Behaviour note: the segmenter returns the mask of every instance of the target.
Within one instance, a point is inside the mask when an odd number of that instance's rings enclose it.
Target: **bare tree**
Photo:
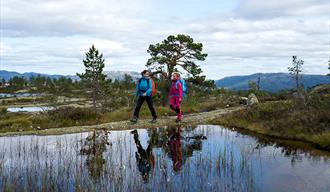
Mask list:
[[[299,93],[300,83],[300,74],[302,71],[302,67],[304,63],[304,61],[297,58],[297,56],[293,56],[292,65],[292,67],[288,67],[288,70],[291,75],[292,75],[295,80],[296,85],[296,89]]]

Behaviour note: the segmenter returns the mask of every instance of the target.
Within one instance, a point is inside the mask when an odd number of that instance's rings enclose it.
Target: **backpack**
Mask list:
[[[151,96],[154,96],[156,92],[155,83],[151,77],[150,79],[152,83],[152,87]],[[139,86],[141,82],[143,78],[140,78],[139,81]],[[149,79],[147,82],[148,88],[149,86]]]
[[[180,82],[182,86],[183,96],[183,97],[187,97],[186,96],[188,92],[187,86],[185,80],[181,78],[178,80],[177,79],[176,85],[176,89],[178,89],[178,82]]]

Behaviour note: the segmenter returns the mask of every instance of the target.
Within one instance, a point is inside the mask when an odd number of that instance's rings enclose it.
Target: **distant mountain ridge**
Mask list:
[[[134,81],[135,80],[136,80],[140,78],[141,76],[142,75],[138,72],[130,71],[106,71],[103,73],[107,75],[107,78],[109,78],[113,80],[119,80],[119,81],[124,79],[125,75],[130,75]]]
[[[290,89],[294,88],[295,84],[294,80],[290,74],[284,73],[260,73],[261,80],[260,85],[261,90],[272,92],[277,92],[283,89]],[[249,81],[257,81],[259,73],[254,74],[242,76],[231,76],[215,81],[218,88],[223,87],[227,89],[240,90],[247,90],[249,89],[248,85]],[[81,79],[75,75],[52,75],[32,72],[20,73],[13,71],[0,70],[0,82],[3,77],[7,81],[11,78],[15,76],[19,76],[24,77],[28,79],[33,76],[37,76],[39,75],[52,78],[56,78],[65,77],[75,80]],[[323,75],[319,75],[301,74],[301,81],[305,88],[309,88],[319,84],[330,84],[330,76]],[[133,80],[137,80],[141,76],[139,72],[129,71],[107,71],[103,72],[107,75],[107,77],[113,80],[123,80],[125,74],[132,76]]]
[[[16,76],[24,77],[24,78],[28,79],[33,76],[38,76],[38,75],[46,77],[55,78],[57,79],[61,77],[65,77],[70,78],[73,80],[80,80],[80,78],[76,75],[58,75],[56,74],[52,75],[39,73],[31,72],[20,73],[13,71],[0,70],[0,80],[4,78],[7,81],[12,78]],[[123,80],[125,74],[132,76],[133,80],[135,80],[139,78],[140,77],[140,73],[132,71],[107,71],[103,72],[107,75],[107,78],[109,78],[113,80]]]
[[[291,75],[287,73],[256,73],[251,75],[241,76],[234,76],[226,77],[222,79],[216,81],[216,85],[220,88],[223,87],[227,89],[240,90],[249,90],[248,84],[250,80],[256,82],[260,74],[260,89],[266,91],[273,92],[277,92],[284,89],[291,89],[295,87],[295,82]],[[305,88],[309,88],[321,84],[330,84],[330,76],[322,75],[301,74],[301,82]]]

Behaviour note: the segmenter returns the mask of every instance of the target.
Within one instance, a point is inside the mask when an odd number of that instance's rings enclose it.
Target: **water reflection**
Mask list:
[[[133,131],[112,131],[111,134],[105,130],[100,130],[89,133],[84,133],[56,136],[36,136],[4,137],[0,138],[0,191],[270,191],[329,191],[330,187],[329,179],[330,175],[330,160],[328,152],[321,153],[317,150],[311,150],[259,137],[212,125],[202,125],[202,126],[183,128],[179,127],[150,129],[140,129]]]
[[[81,155],[85,155],[87,156],[86,163],[87,166],[91,177],[95,180],[96,180],[100,177],[102,172],[103,172],[104,165],[106,161],[104,157],[104,153],[105,153],[107,149],[111,144],[109,141],[109,135],[108,137],[109,132],[106,130],[94,130],[91,135],[90,133],[85,140],[80,152]]]
[[[282,139],[278,139],[270,137],[264,135],[256,134],[252,132],[247,130],[243,130],[239,129],[240,130],[234,130],[237,131],[237,135],[245,135],[249,137],[252,137],[257,141],[255,145],[254,150],[258,151],[264,148],[271,147],[281,150],[281,154],[290,159],[292,165],[293,165],[297,162],[301,161],[304,157],[309,156],[307,157],[316,161],[320,161],[322,158],[322,156],[326,156],[330,157],[330,153],[324,150],[317,150],[316,147],[318,147],[311,144],[303,142]]]
[[[173,128],[169,128],[149,129],[148,132],[149,136],[148,145],[146,149],[143,148],[140,141],[138,131],[136,130],[130,131],[133,136],[137,151],[135,153],[136,162],[144,182],[147,182],[152,169],[154,169],[155,165],[155,157],[152,148],[161,148],[168,156],[172,161],[172,167],[173,171],[177,172],[181,170],[185,160],[193,155],[193,151],[198,150],[202,150],[202,140],[206,139],[206,136],[200,134],[186,137],[181,136],[181,132],[183,132],[180,126]]]
[[[173,164],[173,169],[174,171],[178,171],[182,169],[181,168],[183,162],[183,158],[181,140],[180,127],[177,127],[174,132],[170,136],[169,142],[168,140],[169,156],[171,157]]]
[[[43,96],[49,95],[51,94],[35,93],[0,93],[0,98],[4,98],[15,97],[28,97]]]
[[[39,112],[51,110],[55,109],[53,107],[41,106],[34,106],[32,107],[13,107],[7,108],[7,111],[10,112]]]
[[[151,171],[154,167],[155,163],[155,159],[152,150],[152,146],[151,142],[148,142],[148,147],[145,149],[144,150],[139,139],[139,136],[137,130],[134,130],[130,133],[133,134],[135,144],[136,144],[137,151],[135,154],[136,161],[137,163],[138,169],[140,172],[145,183],[146,182],[147,182],[149,178],[149,175]]]

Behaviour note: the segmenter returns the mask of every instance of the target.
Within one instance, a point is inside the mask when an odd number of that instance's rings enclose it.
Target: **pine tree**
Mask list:
[[[178,71],[178,67],[179,68],[183,69],[194,77],[200,75],[202,72],[201,67],[194,62],[197,61],[203,61],[207,58],[207,54],[202,52],[203,48],[203,44],[194,42],[193,38],[187,35],[182,34],[178,34],[177,36],[170,35],[164,40],[160,43],[150,45],[147,51],[151,56],[146,65],[147,67],[151,67],[157,70],[157,73],[162,73],[166,80],[170,81],[173,72]]]
[[[94,109],[96,110],[98,102],[101,98],[105,96],[104,92],[108,92],[108,88],[109,84],[107,83],[106,76],[103,72],[103,71],[105,64],[104,65],[105,60],[103,58],[103,54],[100,54],[98,50],[92,44],[92,46],[87,53],[86,51],[86,57],[83,61],[85,68],[85,73],[77,74],[81,79],[83,83],[88,90],[91,94],[91,97],[93,104]]]
[[[328,69],[330,72],[330,60],[329,58],[328,65]],[[330,73],[328,73],[328,76],[330,76]]]
[[[162,74],[162,78],[168,83],[163,83],[158,87],[163,87],[160,89],[165,95],[161,98],[164,105],[167,103],[169,88],[170,83],[173,72],[184,71],[189,75],[193,75],[188,79],[195,83],[199,83],[198,86],[202,85],[213,86],[214,82],[210,81],[204,81],[206,76],[202,76],[202,70],[197,62],[204,61],[208,55],[205,53],[203,53],[203,44],[196,42],[189,35],[179,34],[175,36],[173,35],[169,36],[161,42],[156,44],[151,44],[147,51],[150,54],[151,58],[149,58],[146,65],[147,67],[155,70],[154,75],[158,74]]]
[[[260,91],[261,75],[259,72],[258,76],[256,84],[257,82],[257,91]]]
[[[304,63],[304,61],[297,58],[297,56],[293,56],[292,65],[292,67],[288,67],[288,70],[290,74],[294,77],[296,84],[296,88],[297,92],[299,92],[300,82],[300,78],[299,80],[300,74],[302,71],[302,67]]]

